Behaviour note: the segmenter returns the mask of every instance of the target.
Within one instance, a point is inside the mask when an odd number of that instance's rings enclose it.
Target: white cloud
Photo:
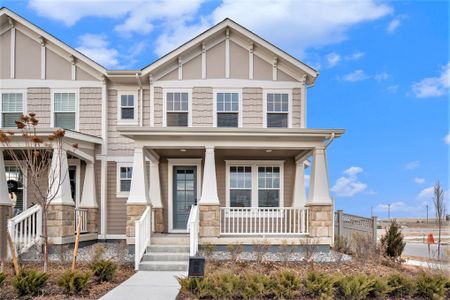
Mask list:
[[[413,92],[417,98],[421,98],[436,97],[444,95],[448,92],[450,85],[450,62],[446,66],[441,67],[441,72],[438,76],[425,78],[418,82],[412,84],[412,89]]]
[[[306,174],[304,176],[304,180],[305,188],[309,188],[310,184],[310,175]]]
[[[450,145],[450,133],[444,137],[444,141],[445,143]]]
[[[120,53],[115,49],[109,47],[109,43],[105,35],[85,34],[79,37],[79,42],[80,46],[76,48],[76,49],[100,64],[108,68],[114,67],[118,67],[119,63],[118,57]]]
[[[390,78],[390,75],[386,72],[380,72],[382,73],[377,73],[374,75],[374,79],[377,81],[382,81],[386,80]]]
[[[390,210],[391,213],[400,212],[410,212],[416,209],[414,208],[416,207],[407,205],[405,202],[401,201],[396,201],[398,202],[387,203],[379,204],[375,209],[376,211],[383,212],[387,212]],[[390,205],[390,209],[389,207]]]
[[[369,77],[363,70],[359,69],[357,70],[356,70],[343,76],[342,79],[345,81],[353,82],[362,81],[368,79]]]
[[[346,60],[356,60],[360,59],[365,56],[365,53],[363,52],[354,52],[354,53],[350,55],[345,57]]]
[[[392,94],[398,93],[397,92],[399,88],[399,85],[391,85],[387,87],[386,90],[388,92]]]
[[[425,200],[423,201],[431,200],[433,196],[434,191],[434,187],[432,186],[427,188],[426,188],[420,191],[416,198],[419,200]]]
[[[343,171],[344,176],[338,178],[335,184],[331,189],[337,196],[346,197],[351,197],[367,189],[367,184],[360,182],[357,177],[359,173],[363,173],[363,168],[353,166]]]
[[[402,21],[407,17],[404,15],[400,15],[396,17],[389,22],[387,27],[386,30],[388,33],[393,34],[398,28],[401,25]]]
[[[334,52],[333,52],[326,55],[326,59],[329,67],[332,67],[336,65],[341,60],[341,56],[338,54]]]
[[[419,160],[415,160],[417,161],[412,161],[406,164],[405,167],[408,170],[412,170],[417,168],[420,167],[421,163]]]
[[[421,184],[425,183],[425,179],[423,178],[416,177],[415,179],[414,177],[414,181],[415,183],[420,185]]]

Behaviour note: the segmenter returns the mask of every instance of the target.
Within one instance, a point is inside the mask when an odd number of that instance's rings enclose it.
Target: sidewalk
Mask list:
[[[128,300],[142,300],[146,299],[159,300],[170,300],[175,299],[178,294],[179,289],[179,285],[176,279],[177,276],[183,276],[187,275],[186,272],[173,272],[139,271],[127,280],[99,299],[106,300],[119,300],[123,299]]]

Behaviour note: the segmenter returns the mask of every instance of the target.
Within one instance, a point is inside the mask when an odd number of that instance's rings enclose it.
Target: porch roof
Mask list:
[[[65,130],[65,134],[64,138],[67,139],[71,139],[71,140],[83,142],[95,144],[102,144],[102,139],[99,137],[79,132],[66,129],[63,130]],[[39,136],[47,136],[53,133],[56,130],[61,129],[63,128],[36,128],[36,135]],[[15,133],[15,135],[11,138],[20,140],[22,131],[18,129],[10,129],[6,130],[5,128],[5,131],[10,131]]]

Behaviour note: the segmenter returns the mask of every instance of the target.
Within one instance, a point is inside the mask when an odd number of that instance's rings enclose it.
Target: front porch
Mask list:
[[[122,134],[135,140],[135,145],[130,192],[127,203],[127,244],[134,244],[136,232],[135,226],[147,206],[152,208],[152,231],[160,233],[178,233],[198,230],[198,243],[226,244],[236,242],[250,243],[264,240],[275,245],[285,240],[292,242],[312,242],[323,245],[333,245],[333,203],[329,193],[326,148],[332,139],[341,135],[341,130],[286,129],[282,130],[240,130],[178,129],[163,128],[140,131],[121,129]],[[310,184],[308,198],[305,189],[305,171],[306,167],[311,167]]]

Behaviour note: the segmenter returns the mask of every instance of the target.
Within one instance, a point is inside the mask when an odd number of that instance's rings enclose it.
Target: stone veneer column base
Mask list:
[[[321,238],[326,237],[330,238],[332,244],[333,226],[334,226],[333,221],[333,204],[319,204],[309,203],[304,206],[309,209],[309,232],[311,237],[316,238]]]
[[[72,240],[75,233],[75,208],[71,205],[52,204],[48,206],[47,220],[48,230],[48,236],[50,240],[64,240],[66,237]]]
[[[220,205],[201,205],[200,203],[199,207],[200,229],[200,237],[219,237],[220,233]]]
[[[87,208],[88,212],[88,232],[91,233],[98,233],[98,219],[97,221],[98,215],[98,209],[96,208]]]
[[[134,244],[135,230],[135,221],[139,220],[142,215],[147,207],[149,205],[143,204],[127,204],[127,217],[126,230],[127,244]]]
[[[157,233],[163,233],[165,228],[164,227],[164,217],[163,213],[164,209],[162,208],[153,208],[154,213],[153,218],[154,216],[154,220],[152,221],[154,225],[154,231]]]

